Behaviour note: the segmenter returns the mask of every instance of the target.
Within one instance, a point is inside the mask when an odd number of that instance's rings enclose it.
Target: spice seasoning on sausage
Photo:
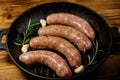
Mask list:
[[[63,77],[68,78],[72,76],[72,73],[66,61],[60,56],[53,52],[45,50],[34,50],[36,51],[31,51],[24,53],[19,56],[19,60],[24,63],[28,65],[35,64],[33,63],[38,63],[43,64],[49,67],[54,71],[56,72],[56,73],[59,77]]]
[[[81,56],[80,53],[71,43],[64,39],[59,37],[51,36],[37,36],[39,37],[32,38],[30,41],[30,46],[34,48],[45,49],[52,49],[56,50],[60,52],[64,55],[65,55],[65,56],[72,67],[80,66],[82,62],[81,60]]]
[[[77,29],[84,32],[92,41],[95,37],[95,33],[91,26],[87,21],[82,18],[79,17],[72,14],[64,13],[54,13],[47,16],[47,23],[50,24],[63,24],[68,25]]]
[[[84,49],[89,50],[90,50],[92,45],[91,41],[90,41],[84,33],[80,31],[69,26],[61,25],[51,25],[47,26],[43,28],[39,28],[38,33],[38,35],[43,35],[50,36],[48,35],[62,37],[68,39],[73,42],[76,44],[74,45],[77,45],[80,50],[84,52],[86,50]]]

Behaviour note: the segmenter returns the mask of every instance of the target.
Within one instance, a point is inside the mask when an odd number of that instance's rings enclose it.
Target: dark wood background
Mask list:
[[[28,9],[39,4],[46,3],[46,2],[59,1],[64,1],[76,3],[83,5],[90,8],[95,11],[103,17],[109,25],[110,27],[114,27],[115,26],[119,28],[119,33],[120,31],[120,0],[0,0],[0,29],[9,28],[10,25],[14,20],[17,17],[23,12]],[[115,51],[111,51],[111,52],[107,59],[101,67],[96,71],[95,80],[120,80],[120,50],[120,45],[118,45],[116,53]],[[8,55],[8,52],[4,50],[0,50],[0,80],[29,80],[15,65],[10,59]],[[7,41],[6,40],[6,36],[3,36],[2,41],[3,42]],[[119,44],[120,42],[116,43]]]

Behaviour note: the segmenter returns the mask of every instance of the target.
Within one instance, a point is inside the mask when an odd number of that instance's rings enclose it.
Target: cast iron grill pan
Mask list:
[[[33,76],[44,79],[60,79],[51,69],[43,65],[37,64],[30,66],[28,66],[20,62],[18,58],[21,53],[20,47],[15,45],[13,42],[19,34],[18,33],[18,29],[24,29],[27,25],[30,17],[32,20],[32,22],[39,21],[39,19],[46,19],[47,15],[52,14],[50,13],[63,12],[73,14],[85,19],[91,25],[95,31],[97,36],[96,38],[97,38],[101,45],[101,49],[103,49],[105,53],[106,54],[102,54],[98,57],[97,58],[98,63],[91,67],[87,69],[81,74],[75,75],[74,73],[71,79],[79,77],[84,75],[92,71],[100,65],[106,58],[107,57],[110,50],[112,40],[111,38],[111,34],[108,28],[108,26],[104,20],[97,14],[91,10],[83,6],[72,3],[62,2],[54,2],[52,3],[48,3],[40,5],[39,5],[28,10],[22,14],[17,18],[16,19],[12,24],[9,30],[7,40],[7,47],[9,54],[9,55],[12,60],[17,66],[18,67],[23,71]],[[86,57],[83,57],[83,59],[86,59]],[[86,61],[84,61],[84,64],[86,64]],[[108,38],[105,37],[107,36]]]

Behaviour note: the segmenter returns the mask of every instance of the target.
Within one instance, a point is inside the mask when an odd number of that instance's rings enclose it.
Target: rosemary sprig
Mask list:
[[[93,43],[92,50],[92,55],[91,57],[88,53],[87,55],[88,59],[88,65],[87,63],[86,67],[94,64],[98,62],[96,61],[95,60],[97,55],[99,51],[101,52],[102,51],[103,53],[103,50],[99,50],[99,47],[98,40],[96,40],[91,43]]]
[[[41,27],[41,23],[39,22],[31,23],[31,18],[30,18],[27,26],[25,30],[23,29],[18,30],[19,34],[19,35],[16,39],[16,41],[14,41],[14,44],[19,46],[23,46],[24,44],[28,43],[32,36],[33,37],[37,35],[37,30]]]

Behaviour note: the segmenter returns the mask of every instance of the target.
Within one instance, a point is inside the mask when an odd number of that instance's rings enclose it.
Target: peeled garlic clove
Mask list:
[[[24,53],[28,51],[29,45],[30,44],[26,44],[22,46],[21,51]]]
[[[79,74],[83,72],[85,68],[83,65],[81,65],[75,69],[74,72],[74,73]]]
[[[40,24],[41,22],[42,27],[45,27],[47,23],[46,20],[42,19],[40,19]]]

